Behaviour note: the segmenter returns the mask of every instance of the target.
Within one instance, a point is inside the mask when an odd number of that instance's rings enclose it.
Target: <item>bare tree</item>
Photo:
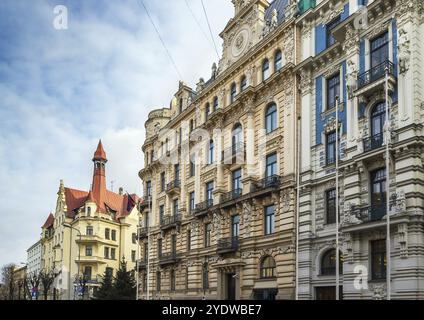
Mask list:
[[[4,295],[3,299],[8,300],[13,300],[15,296],[15,283],[13,273],[14,275],[14,270],[16,266],[15,264],[9,264],[4,266],[3,266],[1,271],[2,281],[4,288],[3,296]]]
[[[34,272],[25,278],[25,283],[28,297],[32,297],[32,293],[34,289],[38,291],[41,279],[41,273],[36,273]],[[38,295],[37,294],[36,299],[38,299]]]
[[[47,300],[48,298],[48,294],[53,283],[57,275],[54,271],[44,272],[46,271],[41,271],[40,274],[40,280],[43,286],[43,294],[44,300]]]

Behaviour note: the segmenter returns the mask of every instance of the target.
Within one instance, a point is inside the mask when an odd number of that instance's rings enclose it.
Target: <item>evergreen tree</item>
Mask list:
[[[136,282],[134,274],[134,270],[127,271],[127,264],[124,257],[121,262],[119,270],[117,272],[115,279],[113,291],[115,300],[136,300]]]
[[[98,289],[94,295],[94,299],[97,300],[114,300],[115,298],[114,290],[113,285],[113,279],[112,274],[107,268],[102,276],[102,280],[101,285]]]

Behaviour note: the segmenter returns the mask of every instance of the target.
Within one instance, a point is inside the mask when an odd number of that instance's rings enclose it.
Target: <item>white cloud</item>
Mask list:
[[[144,138],[144,121],[152,108],[168,106],[179,80],[143,9],[134,1],[64,1],[69,11],[69,30],[57,31],[52,28],[54,1],[19,2],[8,0],[0,2],[0,207],[3,217],[0,227],[0,264],[25,261],[27,248],[38,239],[41,226],[50,211],[54,211],[59,180],[64,179],[67,186],[88,190],[91,182],[92,169],[91,158],[99,138],[102,138],[109,160],[107,170],[108,187],[113,179],[115,191],[121,186],[129,192],[140,192],[138,173],[142,166],[141,146]],[[145,1],[185,81],[193,86],[200,77],[209,78],[211,64],[217,61],[216,54],[192,18],[183,0],[173,1]],[[205,1],[217,43],[220,43],[217,35],[224,27],[232,14],[232,6],[229,0]],[[188,1],[206,31],[207,27],[199,0]]]

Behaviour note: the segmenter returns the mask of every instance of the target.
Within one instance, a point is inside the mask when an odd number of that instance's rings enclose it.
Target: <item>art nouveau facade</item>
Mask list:
[[[81,291],[78,287],[85,286],[84,299],[91,297],[96,289],[100,284],[100,278],[106,270],[114,274],[119,267],[121,259],[124,257],[127,263],[127,269],[134,269],[137,256],[137,246],[136,235],[139,222],[138,199],[137,195],[124,194],[121,188],[118,194],[106,189],[106,167],[107,157],[100,141],[93,158],[94,168],[93,173],[92,188],[88,192],[65,187],[62,180],[59,186],[56,210],[54,214],[50,214],[42,228],[42,236],[41,240],[43,256],[42,267],[44,272],[54,272],[56,276],[53,286],[57,293],[56,299],[81,299]]]
[[[273,1],[254,0],[250,1],[235,1],[235,14],[221,35],[224,40],[223,56],[218,67],[214,63],[211,80],[200,80],[195,91],[181,82],[170,107],[152,111],[146,123],[146,140],[143,145],[146,166],[139,173],[145,192],[142,208],[143,221],[139,236],[142,258],[139,262],[141,297],[157,299],[275,299],[293,299],[295,278],[294,261],[294,235],[296,127],[297,112],[295,102],[297,98],[296,81],[293,70],[295,62],[295,21],[296,3],[285,0]]]
[[[296,69],[300,77],[301,134],[300,138],[301,154],[299,261],[299,294],[301,299],[330,299],[335,297],[335,208],[338,202],[340,210],[341,255],[340,286],[343,299],[381,299],[386,297],[386,198],[390,198],[391,236],[391,299],[416,299],[424,297],[423,283],[423,159],[423,96],[422,83],[424,47],[423,2],[411,0],[341,0],[335,1],[309,1],[296,20],[300,41],[300,49]],[[339,202],[335,198],[335,156],[339,154]],[[386,101],[389,105],[390,137],[385,134],[385,115]],[[386,169],[385,142],[389,142],[390,166]],[[335,121],[336,97],[339,97],[339,124]],[[365,275],[365,282],[354,284],[359,274]],[[335,147],[337,125],[339,133],[339,151]],[[388,81],[388,101],[385,94],[386,72]]]

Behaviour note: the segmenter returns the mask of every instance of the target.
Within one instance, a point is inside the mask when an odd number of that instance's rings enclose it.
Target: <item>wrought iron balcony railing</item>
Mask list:
[[[181,221],[182,218],[180,213],[178,213],[176,214],[164,216],[161,219],[161,228],[164,228],[171,227],[182,222]]]
[[[363,146],[364,152],[367,152],[376,149],[380,148],[383,144],[384,139],[384,135],[381,133],[370,137],[363,140]]]
[[[177,252],[172,252],[168,253],[163,253],[159,255],[159,264],[162,266],[173,264],[177,263],[179,260],[181,255]]]
[[[239,247],[239,241],[238,237],[229,237],[231,238],[227,238],[219,239],[217,245],[217,249],[218,253],[228,253],[237,251]]]
[[[148,228],[146,227],[140,227],[138,230],[138,235],[137,233],[138,239],[139,240],[149,237],[148,236]]]
[[[387,209],[386,211],[386,206],[383,202],[383,204],[373,205],[360,208],[359,207],[356,213],[357,218],[364,222],[371,222],[380,220],[386,215]]]
[[[194,215],[195,213],[195,215],[201,212],[205,211],[211,207],[213,206],[213,199],[209,199],[207,200],[202,202],[195,205]]]
[[[239,189],[235,189],[222,195],[221,196],[221,203],[223,203],[234,200],[240,197],[241,197],[242,193],[242,189],[238,188]]]
[[[234,159],[234,157],[244,156],[245,146],[246,145],[242,142],[237,142],[239,143],[234,144],[230,147],[226,149],[222,152],[222,158],[225,164],[229,163],[230,161],[232,164],[232,160]]]
[[[358,78],[358,89],[360,89],[374,82],[383,78],[384,78],[387,69],[389,73],[389,75],[395,76],[395,71],[394,64],[388,60],[387,60],[382,63],[359,75]]]
[[[169,192],[180,188],[181,183],[179,179],[176,179],[172,181],[167,184],[166,191]]]
[[[267,177],[256,182],[252,187],[252,192],[270,188],[277,188],[280,186],[281,182],[281,177],[278,175],[273,175],[268,177]]]

